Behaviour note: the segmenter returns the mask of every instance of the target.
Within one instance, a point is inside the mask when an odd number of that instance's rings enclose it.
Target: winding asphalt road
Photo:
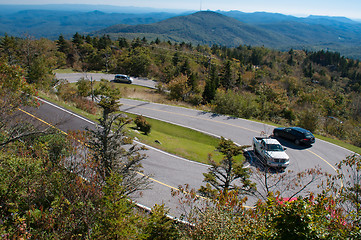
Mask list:
[[[270,135],[274,127],[264,124],[247,120],[184,108],[127,99],[121,99],[121,111],[138,114],[187,127],[217,136],[222,136],[231,140],[241,145],[251,145],[253,136],[266,135]],[[182,212],[178,207],[178,200],[170,196],[171,188],[176,189],[180,185],[189,184],[191,188],[198,189],[202,184],[203,177],[202,173],[207,172],[208,166],[170,155],[166,153],[153,148],[146,151],[148,158],[143,162],[144,170],[147,174],[152,175],[153,184],[151,190],[144,191],[142,196],[136,197],[136,201],[146,206],[151,207],[155,204],[164,204],[171,209],[169,213],[173,216],[179,217]],[[280,140],[281,144],[287,148],[287,152],[290,157],[290,164],[288,168],[297,172],[319,166],[322,170],[331,174],[335,172],[335,164],[344,159],[353,152],[321,140],[318,138],[313,146],[308,148],[295,145],[287,141]],[[46,122],[53,123],[61,123],[56,126],[65,131],[70,130],[85,129],[86,126],[93,126],[93,123],[85,119],[75,115],[52,104],[44,102],[38,110],[26,109],[30,112]],[[156,83],[152,81],[151,85]]]
[[[142,194],[133,198],[136,202],[149,208],[153,207],[156,204],[163,204],[170,210],[169,215],[176,217],[180,217],[183,212],[179,207],[178,199],[171,196],[171,189],[176,190],[179,185],[189,184],[190,188],[198,189],[202,184],[203,177],[202,173],[207,172],[208,166],[172,155],[154,148],[149,147],[144,153],[149,157],[143,161],[144,173],[151,176],[152,184],[151,189],[143,191]],[[41,104],[38,109],[30,108],[24,108],[21,113],[24,114],[36,124],[42,124],[46,126],[50,125],[65,132],[72,130],[85,130],[86,127],[91,128],[95,126],[92,122],[82,117],[46,101],[41,100]]]
[[[269,125],[243,119],[237,118],[184,108],[126,99],[121,99],[120,102],[122,105],[120,109],[122,111],[146,116],[188,127],[217,136],[222,136],[229,139],[241,145],[251,145],[253,136],[267,135],[271,135],[274,127]],[[344,159],[353,152],[327,142],[317,139],[315,144],[311,147],[299,146],[285,140],[279,139],[282,145],[287,148],[287,153],[290,157],[290,164],[288,168],[297,172],[314,167],[319,166],[325,171],[331,173],[335,171],[335,164]]]

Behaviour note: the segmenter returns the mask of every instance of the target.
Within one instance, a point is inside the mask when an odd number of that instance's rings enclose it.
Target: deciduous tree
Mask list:
[[[354,154],[349,156],[344,160],[341,161],[337,166],[337,174],[330,182],[333,189],[336,194],[339,203],[348,215],[350,220],[352,221],[356,228],[361,229],[361,159],[360,155]],[[340,186],[340,181],[342,182],[343,186]]]
[[[187,97],[191,89],[188,85],[188,80],[187,76],[183,75],[180,75],[169,82],[168,87],[168,88],[170,91],[169,95],[171,99],[178,100],[186,100]]]
[[[93,84],[89,81],[91,80],[88,80],[83,78],[78,81],[77,81],[76,85],[78,90],[78,94],[82,97],[86,97],[90,95],[91,93],[91,86],[92,88],[91,84]]]

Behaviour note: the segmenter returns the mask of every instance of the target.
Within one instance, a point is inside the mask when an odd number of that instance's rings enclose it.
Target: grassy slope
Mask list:
[[[211,153],[214,160],[219,161],[221,158],[221,156],[215,149],[219,142],[219,139],[215,138],[199,132],[186,128],[152,119],[147,118],[147,121],[151,124],[152,128],[151,132],[148,136],[131,130],[131,135],[137,137],[139,141],[146,144],[173,154],[195,161],[203,163],[208,163],[208,154]],[[160,143],[156,143],[157,139]],[[132,117],[136,117],[133,114]]]

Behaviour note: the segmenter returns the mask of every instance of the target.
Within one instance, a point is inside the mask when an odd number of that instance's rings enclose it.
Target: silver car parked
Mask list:
[[[120,83],[126,83],[131,84],[133,82],[132,78],[131,78],[127,75],[121,74],[117,74],[111,82]]]

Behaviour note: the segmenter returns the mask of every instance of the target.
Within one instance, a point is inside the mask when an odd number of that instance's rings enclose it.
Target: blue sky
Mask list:
[[[237,10],[245,12],[251,12],[262,11],[279,13],[300,16],[317,15],[340,16],[345,16],[351,18],[361,19],[361,0],[277,0],[237,0],[183,0],[179,1],[165,0],[30,0],[0,0],[0,4],[57,4],[61,3],[74,4],[93,4],[106,5],[127,6],[146,7],[172,9],[198,10],[202,7],[202,10]]]

